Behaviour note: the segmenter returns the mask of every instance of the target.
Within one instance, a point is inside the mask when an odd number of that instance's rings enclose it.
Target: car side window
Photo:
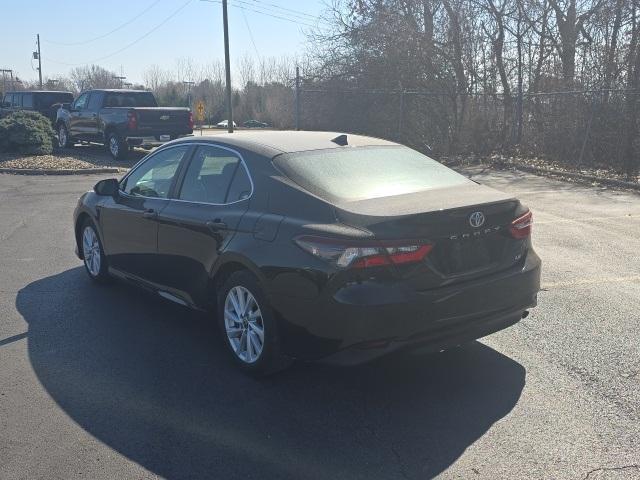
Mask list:
[[[100,109],[102,101],[103,95],[99,93],[95,92],[90,96],[88,104],[88,109],[91,111],[96,111]]]
[[[220,204],[225,203],[233,178],[240,165],[240,160],[237,155],[227,150],[213,146],[199,146],[186,172],[179,197],[180,200]]]
[[[125,183],[121,188],[126,193],[133,196],[140,196],[156,198],[167,198],[175,175],[182,159],[190,146],[185,145],[164,149],[151,156],[128,176]]]
[[[33,94],[29,93],[24,93],[23,96],[22,104],[24,108],[33,108]]]
[[[74,109],[79,110],[84,110],[86,107],[87,102],[89,95],[88,93],[84,93],[78,97],[74,103]]]
[[[22,105],[22,94],[13,93],[13,101],[12,103],[13,107],[21,107]]]
[[[245,168],[241,165],[237,170],[226,198],[226,203],[230,203],[245,199],[250,197],[252,190],[252,184]]]
[[[13,104],[12,103],[13,94],[5,94],[3,101],[4,104],[8,107],[9,107]]]

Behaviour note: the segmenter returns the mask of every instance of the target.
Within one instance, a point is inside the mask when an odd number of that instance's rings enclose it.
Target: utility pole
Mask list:
[[[228,132],[233,134],[233,123],[232,100],[232,93],[230,67],[229,46],[227,0],[222,0],[223,12],[224,41],[225,55],[226,85],[227,109]]]
[[[188,105],[192,110],[192,103],[191,90],[193,86],[196,83],[193,81],[183,81],[182,83],[188,87],[187,97],[188,101]]]
[[[295,91],[296,111],[295,124],[296,130],[300,131],[300,71],[299,66],[296,66],[296,82]]]
[[[40,38],[38,33],[37,36],[37,54],[38,62],[39,82],[39,86],[41,90],[43,88],[42,73],[41,59],[41,55]]]
[[[112,78],[116,80],[119,80],[120,86],[121,89],[123,87],[123,83],[124,81],[127,77],[122,75],[120,76],[113,76]]]

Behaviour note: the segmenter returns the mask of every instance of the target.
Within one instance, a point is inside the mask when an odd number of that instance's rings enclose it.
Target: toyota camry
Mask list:
[[[103,282],[113,277],[137,284],[183,306],[210,312],[234,361],[247,372],[262,374],[282,369],[294,359],[357,363],[392,352],[414,348],[440,350],[466,343],[517,323],[536,304],[541,263],[531,245],[532,213],[517,199],[475,182],[416,151],[393,142],[356,135],[325,132],[289,132],[261,131],[186,138],[169,142],[143,159],[121,179],[104,179],[80,198],[74,216],[76,251],[92,281]]]

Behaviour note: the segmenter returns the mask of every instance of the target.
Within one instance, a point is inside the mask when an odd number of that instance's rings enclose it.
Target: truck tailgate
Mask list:
[[[189,119],[190,113],[188,109],[182,108],[170,108],[158,107],[156,108],[135,108],[138,118],[138,130],[142,133],[156,134],[173,133],[183,133],[191,130],[189,126]]]

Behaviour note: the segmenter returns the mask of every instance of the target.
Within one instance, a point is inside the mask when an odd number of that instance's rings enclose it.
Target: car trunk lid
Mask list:
[[[509,268],[522,259],[524,244],[523,240],[514,240],[509,234],[509,225],[523,209],[519,201],[507,195],[478,184],[471,184],[462,186],[431,190],[398,197],[388,197],[355,202],[339,205],[336,211],[339,222],[368,230],[379,241],[396,240],[417,241],[432,244],[433,248],[424,261],[417,265],[390,266],[394,275],[411,280],[417,289],[426,289],[467,280]],[[472,214],[479,214],[474,219],[473,226],[471,219]]]

